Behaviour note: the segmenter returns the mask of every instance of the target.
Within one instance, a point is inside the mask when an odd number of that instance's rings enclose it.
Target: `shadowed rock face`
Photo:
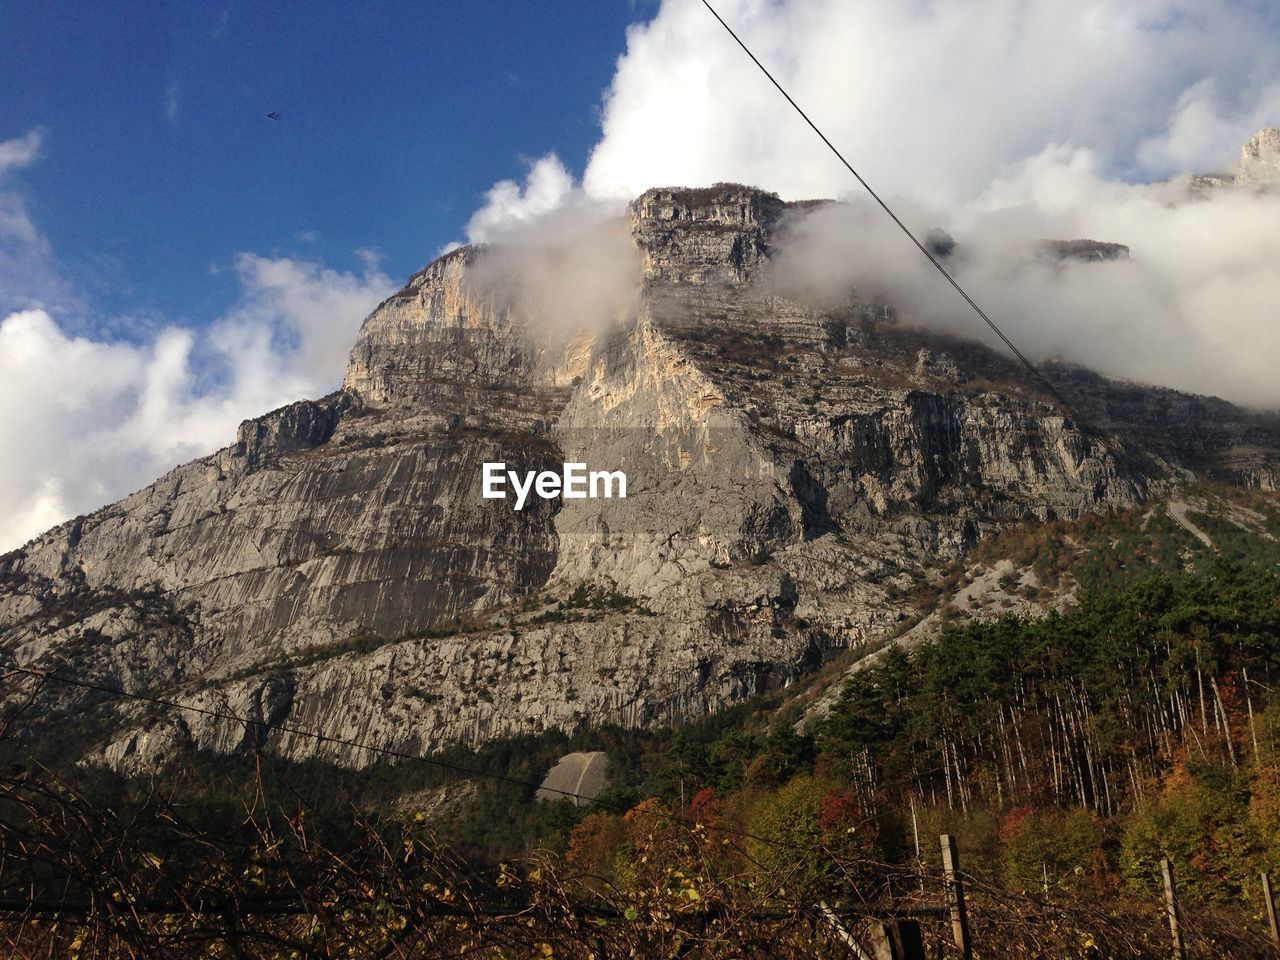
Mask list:
[[[1083,239],[1068,240],[1044,240],[1041,245],[1041,254],[1045,259],[1063,261],[1068,260],[1090,262],[1128,259],[1130,251],[1127,245]]]
[[[1108,450],[1012,363],[975,345],[902,329],[885,304],[855,299],[839,310],[819,310],[771,294],[766,270],[778,224],[803,207],[746,186],[651,190],[631,204],[628,222],[643,259],[630,306],[589,335],[548,339],[533,331],[517,305],[468,281],[486,252],[468,247],[436,260],[370,315],[359,334],[339,394],[298,403],[242,424],[235,445],[172,471],[142,492],[53,530],[0,560],[0,649],[7,660],[53,667],[252,720],[247,725],[188,712],[146,716],[124,703],[92,703],[63,690],[43,693],[42,717],[84,717],[78,748],[134,770],[190,745],[228,751],[253,746],[361,766],[370,753],[273,729],[282,722],[401,751],[589,721],[652,725],[698,714],[798,677],[838,650],[879,638],[899,617],[889,593],[932,565],[962,555],[982,535],[1028,515],[1065,517],[1142,500],[1177,468],[1249,485],[1276,486],[1277,423],[1212,400],[1112,383],[1075,369],[1055,372],[1083,415],[1120,435]],[[627,499],[532,500],[524,510],[481,497],[481,465],[492,460],[522,472],[577,462],[628,473]]]

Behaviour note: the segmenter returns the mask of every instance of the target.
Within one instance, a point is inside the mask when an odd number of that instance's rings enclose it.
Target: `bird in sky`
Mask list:
[[[267,118],[277,121],[281,119],[279,113],[274,111],[267,114]]]

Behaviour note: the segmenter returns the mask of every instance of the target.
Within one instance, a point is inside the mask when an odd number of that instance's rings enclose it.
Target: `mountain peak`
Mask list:
[[[682,282],[740,282],[749,278],[768,250],[768,238],[772,228],[787,206],[775,193],[737,183],[718,183],[706,188],[671,187],[646,190],[628,208],[632,234],[644,254],[645,278]]]

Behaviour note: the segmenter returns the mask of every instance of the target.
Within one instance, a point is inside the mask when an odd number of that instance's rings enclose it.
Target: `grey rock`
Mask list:
[[[1044,258],[1057,261],[1105,261],[1124,260],[1129,258],[1130,251],[1128,246],[1123,244],[1085,239],[1041,241],[1040,252]]]
[[[596,798],[607,782],[608,755],[601,751],[569,753],[561,757],[547,774],[535,795],[536,800],[550,802],[567,799],[576,807],[587,805]]]
[[[245,422],[232,446],[181,467],[120,502],[61,526],[0,559],[0,656],[27,665],[51,666],[197,708],[160,711],[48,689],[40,715],[50,726],[77,715],[88,726],[82,750],[123,770],[143,771],[185,749],[262,750],[362,767],[384,749],[415,753],[507,735],[599,723],[635,726],[677,722],[798,680],[840,651],[871,643],[899,621],[894,594],[937,565],[963,557],[981,537],[1026,516],[1071,517],[1139,502],[1188,473],[1248,486],[1276,487],[1280,423],[1212,399],[1116,383],[1070,367],[1053,371],[1076,411],[1066,410],[1017,364],[972,343],[899,328],[881,302],[856,297],[838,310],[780,298],[762,281],[782,214],[804,207],[741,185],[647,191],[630,206],[630,225],[644,263],[629,308],[589,336],[548,340],[508,297],[469,281],[486,251],[468,247],[435,260],[365,320],[339,392]],[[524,511],[481,496],[481,463],[500,460],[521,471],[577,462],[628,473],[627,499],[533,500]],[[1104,445],[1080,418],[1115,437]]]
[[[1261,130],[1246,144],[1242,147],[1241,158],[1236,173],[1236,182],[1256,184],[1272,184],[1280,182],[1280,129],[1269,127]]]

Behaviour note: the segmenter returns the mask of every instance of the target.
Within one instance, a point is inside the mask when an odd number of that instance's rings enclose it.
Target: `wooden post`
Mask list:
[[[1172,955],[1175,960],[1186,960],[1187,955],[1182,933],[1172,867],[1170,862],[1166,857],[1160,860],[1165,897],[1165,902],[1172,943]]]
[[[886,920],[872,921],[863,925],[859,933],[873,960],[927,960],[919,922],[915,919],[891,918]]]
[[[972,949],[962,881],[959,875],[958,858],[956,842],[953,835],[940,835],[947,901],[951,916],[953,939],[964,960],[972,960]]]
[[[1262,871],[1261,876],[1262,888],[1271,935],[1273,942],[1280,946],[1280,921],[1277,917],[1276,905],[1271,885],[1271,880],[1268,872]]]
[[[838,917],[826,902],[820,902],[818,906],[821,913],[831,926],[837,935],[850,949],[856,960],[875,960],[840,921]]]

